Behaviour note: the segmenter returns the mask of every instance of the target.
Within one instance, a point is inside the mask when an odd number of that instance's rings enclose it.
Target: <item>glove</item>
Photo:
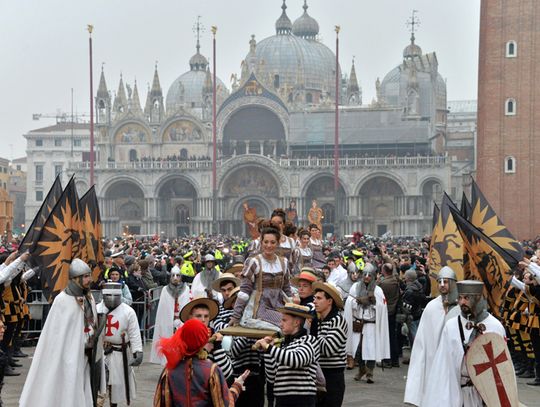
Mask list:
[[[133,354],[133,359],[130,364],[132,366],[138,366],[142,363],[143,359],[143,353],[142,351],[138,351]]]

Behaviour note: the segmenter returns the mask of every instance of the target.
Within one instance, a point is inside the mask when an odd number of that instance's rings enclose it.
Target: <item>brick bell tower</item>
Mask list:
[[[477,158],[477,182],[503,222],[518,239],[533,239],[540,234],[540,10],[540,0],[482,0],[480,22],[478,101]]]

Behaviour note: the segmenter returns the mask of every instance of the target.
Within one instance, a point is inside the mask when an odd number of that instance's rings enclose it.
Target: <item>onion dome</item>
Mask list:
[[[285,0],[283,0],[283,3],[281,7],[282,9],[282,13],[278,20],[277,20],[275,24],[276,32],[278,34],[290,34],[292,29],[292,23],[286,13],[287,6],[286,5]]]
[[[294,23],[292,27],[292,31],[294,35],[307,39],[316,39],[319,32],[319,25],[317,21],[307,13],[308,6],[307,4],[307,0],[305,0],[303,8],[304,12]]]
[[[403,56],[405,59],[410,58],[412,58],[416,56],[421,56],[422,54],[422,50],[419,46],[415,44],[415,37],[413,32],[411,35],[411,43],[405,47],[404,51],[403,52]]]

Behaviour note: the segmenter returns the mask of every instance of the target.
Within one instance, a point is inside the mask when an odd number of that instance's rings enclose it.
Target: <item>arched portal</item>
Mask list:
[[[323,235],[330,233],[334,233],[336,223],[341,221],[346,213],[346,195],[343,187],[340,182],[337,197],[334,188],[334,177],[328,174],[315,177],[307,186],[305,194],[305,213],[308,214],[315,200],[317,204],[323,211],[323,220],[322,218]]]
[[[225,126],[223,132],[223,154],[226,156],[245,154],[246,152],[258,154],[275,155],[279,156],[285,153],[285,145],[286,135],[284,126],[277,114],[265,107],[259,106],[248,106],[240,109],[232,114]]]
[[[122,180],[111,184],[105,192],[103,212],[103,217],[109,219],[110,223],[110,231],[104,231],[117,235],[122,235],[141,234],[142,225],[142,221],[145,215],[144,207],[144,194],[140,187],[132,181],[126,180]]]
[[[220,189],[220,194],[223,200],[224,208],[229,208],[225,214],[223,223],[221,228],[222,232],[245,236],[247,230],[244,221],[244,210],[243,205],[246,201],[249,208],[255,208],[257,217],[268,218],[272,210],[279,205],[279,196],[280,190],[278,182],[271,170],[255,165],[248,165],[233,170],[226,175]]]
[[[403,196],[403,191],[396,181],[384,176],[377,176],[366,181],[362,186],[360,190],[360,194],[362,205],[362,217],[364,221],[364,229],[362,232],[371,234],[376,236],[380,236],[391,231],[395,234],[394,220],[398,214],[396,198]]]
[[[157,206],[160,225],[160,230],[170,237],[184,236],[192,232],[191,227],[192,219],[196,214],[197,191],[191,182],[181,177],[175,177],[167,180],[158,188],[158,201]]]

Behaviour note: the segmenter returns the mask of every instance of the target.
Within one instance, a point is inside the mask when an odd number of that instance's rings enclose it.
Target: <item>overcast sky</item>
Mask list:
[[[12,158],[24,157],[26,144],[23,134],[30,130],[54,123],[54,119],[32,120],[32,113],[54,114],[58,111],[70,112],[71,88],[74,88],[74,108],[80,113],[89,111],[88,23],[94,24],[94,85],[97,90],[100,69],[103,62],[109,90],[116,91],[120,74],[132,85],[137,78],[141,101],[145,101],[147,83],[151,82],[156,60],[164,96],[174,79],[189,69],[188,61],[195,51],[194,24],[198,15],[206,29],[201,38],[201,52],[208,57],[212,56],[210,26],[218,26],[217,75],[229,86],[231,73],[240,71],[240,63],[248,51],[250,35],[255,33],[257,42],[275,33],[274,23],[281,13],[281,0],[30,0],[0,0],[0,90],[0,127],[1,157]],[[340,25],[340,63],[343,70],[349,72],[353,54],[356,58],[356,69],[363,91],[363,103],[369,103],[375,95],[374,82],[401,62],[403,48],[408,44],[410,35],[406,23],[414,8],[421,23],[416,35],[416,42],[425,53],[436,51],[441,75],[447,79],[448,100],[476,99],[477,82],[479,17],[480,0],[315,0],[308,0],[309,14],[319,22],[321,40],[333,50],[335,42],[334,25]],[[292,22],[302,14],[303,0],[287,0],[287,13]]]

